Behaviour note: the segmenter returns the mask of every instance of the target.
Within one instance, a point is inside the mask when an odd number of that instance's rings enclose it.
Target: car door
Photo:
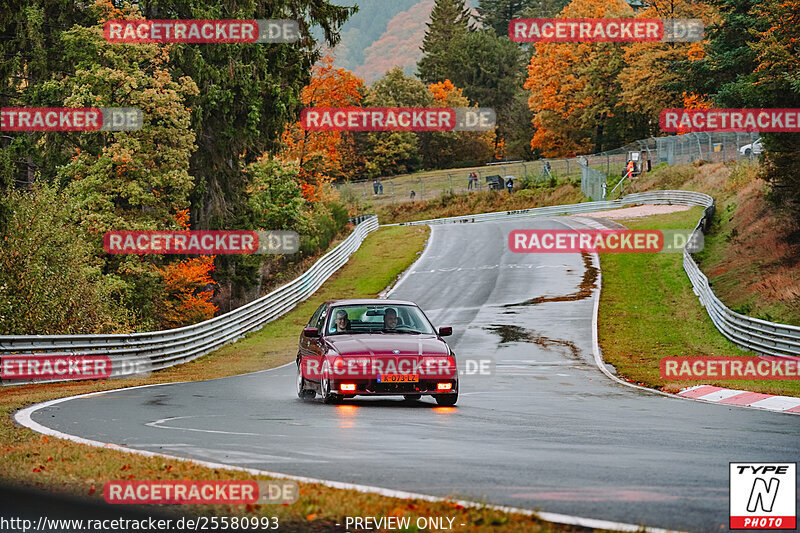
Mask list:
[[[319,378],[321,343],[321,336],[323,332],[320,320],[324,325],[324,318],[327,314],[328,303],[322,303],[309,320],[307,327],[317,327],[320,337],[314,338],[309,338],[302,334],[299,342],[298,361],[301,366],[304,377],[318,382]]]

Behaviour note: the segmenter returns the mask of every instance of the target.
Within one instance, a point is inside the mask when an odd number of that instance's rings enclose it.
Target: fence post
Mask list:
[[[366,198],[367,196],[366,181],[365,181],[361,184],[363,184],[363,198]]]
[[[420,175],[419,180],[420,198],[420,200],[422,200],[424,195],[422,178]]]
[[[450,194],[453,194],[453,185],[452,174],[448,173],[449,183]]]
[[[607,167],[606,171],[606,175],[609,175],[610,173],[610,157],[608,153],[606,153]]]
[[[568,178],[569,178],[570,172],[570,160],[568,157],[566,160],[566,173]]]
[[[522,164],[524,172],[524,178],[527,182],[528,173],[527,175],[527,168],[525,163],[523,160]]]
[[[396,203],[395,202],[394,184],[393,181],[390,181],[391,188],[391,192],[392,204]]]

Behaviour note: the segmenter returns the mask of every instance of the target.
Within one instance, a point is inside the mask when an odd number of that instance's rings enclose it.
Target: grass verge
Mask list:
[[[719,333],[695,294],[682,266],[682,253],[661,253],[656,254],[601,254],[602,286],[598,323],[599,343],[602,349],[604,360],[616,367],[619,373],[633,381],[647,386],[672,392],[694,385],[707,384],[771,394],[800,396],[800,382],[743,380],[727,381],[667,381],[660,378],[659,361],[665,357],[688,356],[723,356],[730,357],[753,356],[752,352],[741,350]],[[651,217],[636,221],[622,222],[631,229],[692,229],[702,215],[702,208],[697,207],[687,211]]]
[[[216,378],[273,367],[293,360],[299,331],[320,302],[334,298],[375,297],[414,261],[423,248],[429,231],[428,227],[394,227],[381,229],[370,235],[348,262],[309,299],[284,316],[243,339],[195,361],[152,374],[149,378],[30,385],[4,388],[0,401],[0,470],[3,482],[13,486],[25,487],[101,501],[104,483],[111,480],[129,479],[146,480],[208,480],[253,479],[252,474],[204,467],[187,462],[157,457],[150,458],[109,449],[92,448],[61,439],[47,437],[16,425],[11,418],[15,411],[27,405],[61,397],[138,385]],[[300,483],[300,501],[290,505],[159,506],[143,508],[144,512],[199,514],[222,516],[275,516],[279,518],[281,531],[340,531],[345,516],[409,516],[414,524],[417,517],[442,516],[455,518],[453,524],[467,524],[459,531],[480,533],[501,530],[509,532],[560,532],[587,531],[583,528],[555,525],[527,516],[509,514],[484,508],[465,508],[455,503],[400,499]]]

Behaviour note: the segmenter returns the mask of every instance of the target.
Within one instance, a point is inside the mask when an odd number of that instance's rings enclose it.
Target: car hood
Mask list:
[[[449,351],[445,342],[433,335],[385,334],[362,334],[358,335],[339,335],[327,338],[328,343],[342,356],[371,356],[414,355],[448,355]],[[393,351],[398,350],[398,354]]]

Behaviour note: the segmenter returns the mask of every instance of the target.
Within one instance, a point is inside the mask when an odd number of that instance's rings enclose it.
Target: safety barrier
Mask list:
[[[130,375],[165,368],[190,361],[238,339],[284,314],[309,297],[337,270],[347,262],[351,254],[358,249],[367,235],[378,228],[377,215],[361,218],[352,233],[341,243],[318,260],[299,277],[264,296],[230,312],[190,326],[161,331],[127,334],[87,335],[40,335],[0,336],[0,356],[13,355],[36,356],[108,356],[112,364],[112,377]],[[21,382],[10,380],[2,384],[13,384]]]
[[[726,307],[714,293],[708,281],[688,251],[683,249],[683,266],[701,303],[706,309],[715,326],[728,339],[739,346],[764,355],[782,357],[800,357],[800,327],[771,322],[743,315]],[[693,233],[698,231],[707,232],[715,210],[715,203],[712,197],[706,194],[692,191],[664,190],[630,194],[617,200],[592,202],[462,216],[395,224],[402,225],[462,223],[508,220],[532,217],[572,215],[612,209],[637,204],[667,204],[705,207],[704,213]]]

